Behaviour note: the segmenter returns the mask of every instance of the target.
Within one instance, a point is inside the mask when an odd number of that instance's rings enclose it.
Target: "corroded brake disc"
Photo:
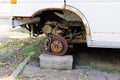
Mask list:
[[[62,42],[58,40],[54,40],[51,44],[50,48],[51,46],[51,51],[58,53],[62,51],[63,50],[63,46]]]
[[[68,47],[68,43],[67,42],[63,37],[56,35],[54,36],[49,37],[51,38],[47,38],[52,40],[47,40],[46,45],[47,49],[48,47],[49,53],[50,51],[52,55],[60,55],[58,56],[64,55],[67,51]]]

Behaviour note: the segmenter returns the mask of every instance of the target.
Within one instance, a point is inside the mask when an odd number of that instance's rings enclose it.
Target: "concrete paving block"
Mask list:
[[[51,55],[47,54],[42,54],[39,56],[40,60],[40,67],[42,68],[55,69],[66,69],[67,70],[72,69],[73,63],[73,56],[72,55],[58,56]]]

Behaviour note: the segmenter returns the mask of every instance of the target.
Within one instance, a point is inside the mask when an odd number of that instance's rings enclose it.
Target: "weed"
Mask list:
[[[4,63],[2,62],[0,62],[0,66],[4,65]]]
[[[44,78],[39,78],[39,80],[44,80]]]
[[[37,61],[39,61],[39,57],[37,55],[33,54],[31,57],[31,60],[39,62]]]
[[[88,75],[87,73],[85,76],[85,80],[90,80],[89,76]]]
[[[1,43],[0,45],[0,49],[4,48],[9,47],[7,43]]]
[[[19,32],[23,33],[27,33],[27,30],[22,28],[22,29],[19,30]]]
[[[33,44],[27,49],[23,52],[23,56],[27,56],[32,52],[36,50],[38,44],[36,43]]]
[[[0,47],[4,44],[0,42]]]

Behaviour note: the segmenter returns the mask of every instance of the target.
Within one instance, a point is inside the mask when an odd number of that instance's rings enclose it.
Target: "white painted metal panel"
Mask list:
[[[14,16],[24,16],[28,17],[31,16],[31,15],[39,10],[49,8],[64,8],[64,0],[56,0],[58,1],[54,0],[46,0],[48,1],[44,0],[17,0],[17,3],[15,4],[11,4],[11,15]]]
[[[43,4],[48,3],[63,3],[65,1],[63,0],[56,0],[58,1],[54,0],[17,0],[17,4],[22,3],[39,3]]]
[[[88,46],[92,46],[97,45],[99,47],[103,47],[105,44],[106,41],[107,42],[112,42],[113,45],[114,43],[115,42],[120,43],[120,9],[119,11],[120,7],[120,0],[77,0],[75,1],[71,0],[67,0],[67,5],[70,5],[76,8],[82,12],[88,21],[90,27],[91,33],[91,39],[92,43],[95,43]],[[112,46],[110,45],[112,44],[106,44],[107,48],[108,47]],[[104,44],[98,44],[101,42],[103,42]],[[114,47],[116,47],[115,44]],[[99,43],[97,44],[98,41]],[[120,48],[120,45],[119,46]]]
[[[65,0],[68,2],[66,3],[73,2],[119,2],[120,0]]]

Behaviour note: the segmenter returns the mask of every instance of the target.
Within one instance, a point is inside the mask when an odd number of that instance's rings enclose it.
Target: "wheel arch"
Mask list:
[[[74,13],[79,16],[82,20],[83,24],[85,28],[86,34],[86,41],[88,46],[92,45],[91,44],[91,32],[89,24],[87,19],[83,13],[78,9],[70,5],[66,5],[65,8],[65,9],[70,11]]]
[[[41,9],[33,13],[31,17],[34,17],[39,14],[43,12],[43,11],[47,11],[50,10],[48,11],[53,10],[63,10],[65,8],[44,8],[46,9]]]
[[[86,41],[88,46],[91,46],[91,32],[88,20],[87,19],[83,13],[81,13],[83,12],[78,9],[70,5],[67,5],[63,8],[49,8],[41,9],[32,14],[32,17],[34,17],[39,14],[40,14],[44,11],[46,11],[50,10],[48,11],[53,10],[68,10],[74,13],[78,16],[79,16],[80,19],[81,17],[84,27],[85,27],[86,35]]]
[[[67,5],[66,4],[65,9],[70,11],[74,13],[79,16],[82,20],[85,27],[86,32],[86,36],[90,36],[91,34],[90,30],[91,32],[89,25],[89,24],[86,17],[85,16],[81,11],[74,7],[69,5]]]

